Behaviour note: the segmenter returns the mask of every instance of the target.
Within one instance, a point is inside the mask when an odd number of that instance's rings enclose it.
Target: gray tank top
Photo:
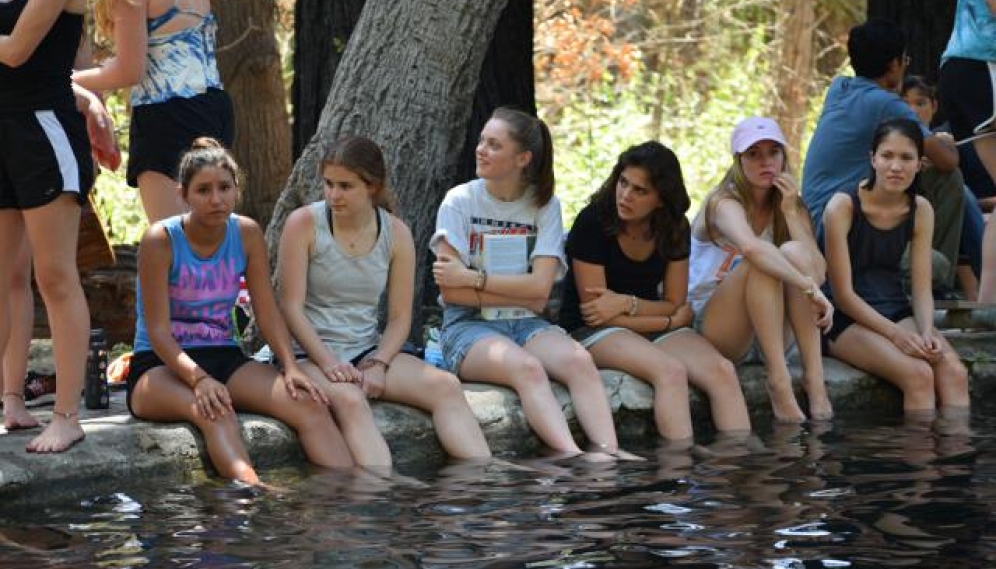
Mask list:
[[[351,256],[333,239],[329,221],[329,209],[322,199],[310,205],[315,229],[315,250],[309,260],[304,305],[304,313],[324,343],[342,361],[349,361],[366,350],[377,345],[380,339],[378,327],[378,309],[381,297],[386,289],[393,242],[390,214],[381,208],[377,209],[379,220],[379,234],[372,250],[363,255]]]

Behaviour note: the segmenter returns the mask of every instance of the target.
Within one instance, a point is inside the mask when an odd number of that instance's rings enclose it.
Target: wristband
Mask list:
[[[378,364],[384,367],[385,372],[390,369],[390,364],[384,360],[374,357],[366,357],[361,364],[361,369],[368,369],[373,366]]]
[[[486,272],[482,269],[478,270],[475,282],[473,288],[478,291],[482,290],[486,287],[487,276]]]
[[[191,385],[191,389],[195,389],[198,384],[203,380],[206,378],[210,377],[210,375],[206,373],[203,374],[196,377],[195,377]]]

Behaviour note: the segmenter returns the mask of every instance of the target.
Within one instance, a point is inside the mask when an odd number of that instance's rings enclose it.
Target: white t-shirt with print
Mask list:
[[[527,235],[530,265],[536,257],[555,257],[558,261],[558,270],[555,278],[562,278],[567,269],[563,246],[564,233],[560,201],[554,196],[545,206],[536,208],[532,188],[516,201],[508,202],[498,200],[488,192],[483,179],[476,179],[449,190],[438,211],[435,232],[430,241],[430,249],[438,255],[438,245],[443,239],[459,253],[461,261],[470,268],[479,269],[481,265],[480,254],[484,234]]]

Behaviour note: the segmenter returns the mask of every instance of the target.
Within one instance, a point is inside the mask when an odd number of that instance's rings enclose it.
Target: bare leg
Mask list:
[[[707,340],[692,330],[685,330],[671,335],[656,344],[658,349],[679,361],[687,371],[689,383],[703,391],[709,398],[712,418],[717,430],[728,433],[737,431],[744,432],[750,431],[751,426],[743,392],[733,364],[727,359]]]
[[[28,241],[24,238],[14,257],[10,282],[9,299],[10,320],[9,335],[3,355],[3,391],[4,425],[8,430],[38,427],[39,423],[26,409],[24,399],[24,379],[26,375],[34,316],[34,305],[31,287],[31,256]]]
[[[320,466],[332,468],[351,468],[354,463],[346,442],[325,405],[313,399],[303,392],[299,392],[296,400],[291,398],[278,371],[270,365],[252,361],[240,367],[229,380],[227,385],[235,409],[271,416],[290,426],[296,433],[305,453],[310,461]]]
[[[372,410],[365,394],[358,385],[351,383],[331,383],[311,361],[300,361],[299,365],[325,393],[329,399],[331,411],[355,462],[365,467],[390,467],[392,463],[390,450],[376,424]]]
[[[663,352],[642,336],[627,330],[621,330],[602,339],[588,348],[597,366],[620,370],[648,383],[654,388],[654,416],[658,431],[662,437],[674,440],[691,439],[693,434],[688,399],[688,387],[685,367],[678,360]]]
[[[943,336],[937,334],[940,341],[943,357],[940,361],[931,364],[934,372],[934,381],[939,407],[946,410],[948,415],[960,415],[958,409],[967,411],[970,407],[968,372],[957,353]],[[912,319],[908,325],[913,326]],[[906,320],[901,324],[906,325]]]
[[[242,438],[237,415],[231,414],[216,417],[213,421],[203,417],[198,412],[194,392],[184,383],[177,378],[163,365],[151,370],[139,379],[134,388],[132,396],[132,408],[136,416],[146,420],[167,422],[186,421],[195,425],[200,431],[204,439],[207,452],[212,464],[221,476],[254,485],[260,484],[260,480],[251,463]]]
[[[781,281],[751,266],[749,262],[742,261],[719,285],[704,309],[702,331],[704,336],[715,345],[724,356],[735,361],[740,359],[749,349],[751,338],[755,336],[764,355],[767,375],[767,388],[776,420],[795,422],[803,421],[805,417],[795,398],[785,356],[784,323],[784,295]]]
[[[895,385],[902,391],[904,411],[908,414],[926,411],[932,413],[935,407],[934,371],[926,361],[906,355],[885,337],[858,324],[853,324],[845,330],[830,346],[830,353],[834,357],[886,380]]]
[[[595,444],[600,450],[612,453],[619,449],[613,421],[613,417],[604,384],[590,354],[579,344],[561,332],[550,330],[536,335],[525,344],[524,349],[538,359],[549,375],[566,386],[570,392],[577,418],[589,441]],[[692,436],[689,428],[686,438]],[[685,398],[687,408],[687,386]]]
[[[990,217],[984,232],[982,242],[982,273],[980,277],[980,282],[978,300],[985,303],[996,303],[996,226]],[[973,141],[974,147],[981,161],[992,180],[996,181],[996,135],[990,135]]]
[[[832,406],[827,393],[824,379],[820,331],[816,324],[816,316],[813,311],[811,303],[799,289],[791,287],[784,287],[784,302],[787,309],[789,320],[802,361],[804,373],[804,388],[807,394],[811,419],[827,420],[833,417]],[[822,283],[824,277],[813,267],[806,248],[794,241],[782,244],[781,249],[786,258],[801,272],[813,278],[814,282]]]
[[[158,172],[146,171],[139,174],[138,179],[139,190],[146,215],[150,224],[184,212],[184,207],[177,195],[177,181]]]
[[[581,450],[573,439],[562,408],[554,395],[544,368],[540,360],[504,336],[495,335],[484,338],[473,345],[466,355],[460,368],[460,375],[464,380],[493,383],[514,389],[519,396],[527,421],[540,439],[553,450],[570,454],[580,454]]]
[[[460,381],[452,374],[434,367],[408,354],[399,354],[394,359],[387,373],[385,389],[380,399],[409,405],[431,413],[434,427],[442,445],[449,455],[458,458],[485,458],[491,456],[490,449],[477,421],[467,402]]]
[[[52,336],[57,382],[57,391],[52,422],[40,435],[28,444],[27,450],[33,452],[60,452],[68,449],[84,435],[77,416],[87,355],[90,321],[89,313],[76,266],[77,236],[81,210],[74,194],[66,193],[45,206],[22,212],[32,249],[44,253],[34,256],[35,275],[41,295],[45,303]]]

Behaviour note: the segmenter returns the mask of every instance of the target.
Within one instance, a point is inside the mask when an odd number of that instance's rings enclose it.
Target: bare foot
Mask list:
[[[7,430],[10,431],[35,428],[39,426],[38,420],[27,411],[24,402],[23,395],[11,393],[3,395],[4,425]]]
[[[581,455],[584,461],[592,463],[602,463],[613,462],[617,459],[613,455],[606,452],[596,451],[598,452],[586,452]]]
[[[618,460],[627,461],[646,461],[646,459],[642,457],[624,450],[620,449],[616,449],[615,451],[608,451],[611,455],[615,456]]]
[[[767,387],[772,407],[773,413],[776,420],[780,422],[793,423],[800,423],[804,421],[806,417],[799,406],[791,387],[790,381],[786,387],[780,387],[772,386],[770,380]]]
[[[826,421],[833,418],[833,409],[827,393],[825,383],[822,377],[815,379],[806,379],[804,382],[804,388],[807,394],[811,419],[818,421]]]
[[[74,413],[68,416],[53,412],[53,418],[51,422],[40,435],[31,441],[26,448],[27,452],[46,453],[55,453],[65,451],[84,438],[85,434],[78,421],[78,416]]]

